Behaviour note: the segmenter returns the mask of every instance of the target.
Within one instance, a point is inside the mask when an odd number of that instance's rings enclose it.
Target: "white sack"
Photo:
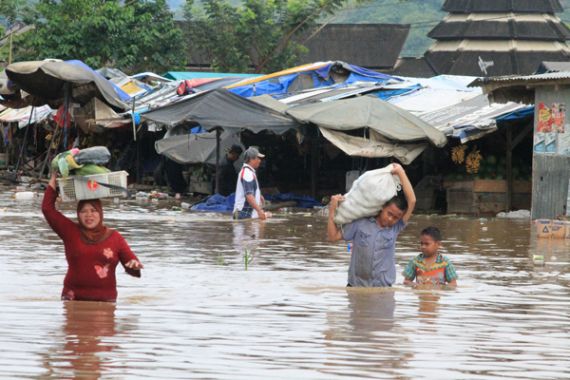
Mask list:
[[[334,219],[335,224],[346,224],[360,218],[367,217],[376,216],[385,203],[397,195],[397,191],[401,188],[399,177],[391,174],[392,164],[383,168],[365,172],[354,182],[350,190],[345,196],[345,200],[338,205]]]

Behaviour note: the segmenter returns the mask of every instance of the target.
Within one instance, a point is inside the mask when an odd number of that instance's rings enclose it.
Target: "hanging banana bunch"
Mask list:
[[[467,155],[465,160],[466,172],[471,174],[475,174],[478,173],[482,156],[477,148],[473,148],[473,150]]]
[[[462,164],[465,160],[465,152],[468,146],[464,145],[458,145],[460,146],[453,147],[451,151],[451,157],[453,162],[457,164]]]

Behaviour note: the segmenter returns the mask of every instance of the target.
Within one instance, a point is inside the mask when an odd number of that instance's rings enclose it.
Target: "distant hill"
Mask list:
[[[440,10],[445,0],[373,0],[357,3],[351,0],[343,10],[339,12],[333,17],[324,19],[323,22],[336,23],[402,23],[411,25],[410,34],[402,52],[402,56],[420,56],[434,41],[427,37],[427,33],[447,14]],[[557,15],[565,22],[570,24],[570,0],[560,0],[565,11]],[[183,5],[185,0],[169,0],[170,7],[174,10]],[[233,4],[239,4],[240,0],[229,0]]]

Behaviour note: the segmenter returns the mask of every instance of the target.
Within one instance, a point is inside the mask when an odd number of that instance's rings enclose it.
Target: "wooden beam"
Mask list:
[[[311,196],[316,199],[317,189],[317,182],[319,155],[319,137],[317,133],[313,133],[311,136]]]
[[[221,173],[220,166],[220,149],[221,149],[220,145],[221,141],[221,128],[216,128],[216,155],[215,176],[215,188],[214,193],[219,194],[220,177]]]
[[[506,176],[507,186],[505,200],[505,209],[508,213],[511,210],[512,204],[513,182],[512,161],[512,152],[513,148],[512,139],[512,128],[507,128],[506,133]]]
[[[533,121],[530,121],[523,129],[512,141],[512,148],[514,149],[522,140],[529,132],[532,132],[534,126]]]

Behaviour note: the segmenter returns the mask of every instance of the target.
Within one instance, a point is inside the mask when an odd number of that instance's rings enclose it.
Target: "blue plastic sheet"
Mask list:
[[[292,193],[281,193],[274,195],[269,195],[265,196],[265,199],[272,202],[277,202],[296,201],[297,203],[295,207],[304,208],[312,208],[316,206],[321,206],[321,203],[317,201],[313,198],[309,196],[303,195],[299,195]]]
[[[326,65],[318,69],[303,71],[276,77],[250,84],[230,89],[230,91],[243,97],[257,96],[267,94],[277,98],[288,93],[291,85],[300,75],[310,75],[313,81],[313,88],[319,88],[325,86],[333,86],[340,83],[335,83],[330,74],[331,67],[339,63],[335,62]],[[402,80],[399,78],[395,77],[363,68],[358,66],[345,63],[342,63],[342,67],[350,71],[348,78],[341,84],[345,85],[357,82],[368,82],[383,83],[389,80]]]
[[[534,105],[533,105],[517,110],[500,116],[495,119],[497,122],[502,121],[507,121],[520,120],[534,115]]]
[[[235,201],[235,192],[226,197],[219,194],[215,194],[210,196],[203,201],[191,207],[191,211],[211,212],[232,213]],[[265,196],[265,199],[272,202],[296,201],[297,204],[293,207],[306,208],[312,208],[315,206],[321,206],[321,203],[309,196],[290,193],[281,193],[274,195],[269,195]]]
[[[419,85],[414,85],[409,87],[397,89],[385,90],[379,91],[372,93],[380,99],[385,100],[387,100],[393,97],[410,94],[422,88],[422,86],[418,84]]]
[[[215,194],[208,197],[204,201],[191,207],[192,212],[193,211],[212,212],[231,213],[233,210],[235,199],[235,194],[233,193],[228,196],[223,196],[219,194]]]
[[[111,81],[109,81],[102,75],[98,72],[94,70],[83,62],[79,60],[67,60],[69,61],[64,61],[66,62],[73,65],[79,66],[92,72],[99,77],[109,82],[115,91],[120,100],[127,102],[131,100],[131,97],[124,91],[121,88]]]

